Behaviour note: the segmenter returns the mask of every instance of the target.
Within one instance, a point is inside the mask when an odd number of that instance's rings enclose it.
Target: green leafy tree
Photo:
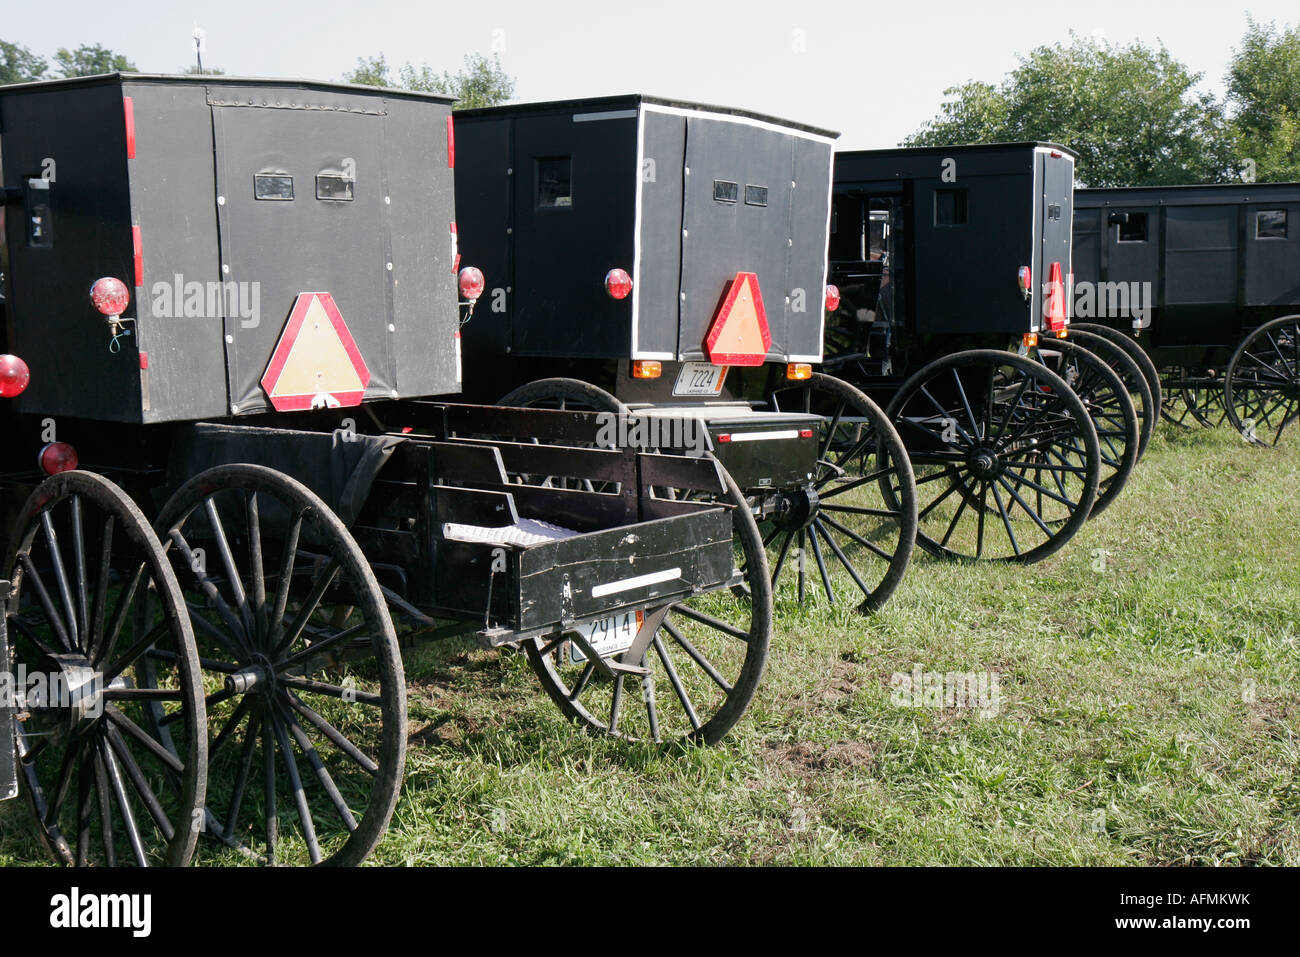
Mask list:
[[[54,55],[55,64],[63,77],[84,76],[115,72],[136,72],[137,68],[126,57],[98,44],[83,45],[71,51],[66,48],[60,48]]]
[[[0,84],[8,84],[32,81],[44,78],[48,70],[48,64],[45,58],[34,53],[24,46],[0,40]]]
[[[344,76],[348,82],[384,86],[449,95],[455,97],[457,107],[464,109],[497,105],[509,100],[514,91],[514,79],[505,73],[496,54],[491,59],[481,54],[466,55],[463,68],[455,73],[448,71],[437,73],[427,63],[417,68],[408,62],[401,67],[394,82],[384,55],[359,59],[357,69]]]
[[[1260,25],[1251,20],[1240,46],[1235,50],[1226,79],[1230,106],[1244,178],[1262,181],[1300,181],[1300,28],[1277,29],[1274,24]]]
[[[190,65],[182,71],[186,75],[225,75],[225,71],[220,68],[205,66],[201,69],[196,65]]]
[[[909,146],[1042,140],[1059,142],[1080,153],[1078,177],[1091,186],[1150,185],[1226,181],[1237,176],[1233,137],[1222,105],[1211,96],[1194,90],[1201,79],[1161,46],[1154,50],[1140,43],[1117,45],[1072,35],[1070,43],[1039,47],[1020,58],[1018,66],[997,85],[974,81],[949,89],[939,114],[903,143]]]

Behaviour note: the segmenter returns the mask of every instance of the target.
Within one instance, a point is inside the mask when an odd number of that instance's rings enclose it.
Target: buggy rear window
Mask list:
[[[353,201],[353,179],[341,173],[319,173],[316,177],[316,196],[317,200]]]
[[[1256,211],[1256,222],[1255,239],[1287,239],[1287,209],[1268,209]]]
[[[294,197],[293,176],[285,174],[279,174],[259,173],[254,176],[255,200],[274,201],[292,201]]]
[[[734,182],[721,180],[713,180],[713,197],[714,201],[724,203],[736,203],[739,195],[738,188],[738,184]]]
[[[567,208],[572,206],[571,157],[562,157],[540,158],[536,161],[536,179],[537,207],[542,208]]]
[[[938,226],[953,226],[966,225],[968,221],[968,198],[966,189],[936,190],[935,197],[934,224]]]
[[[1118,224],[1118,241],[1122,243],[1127,242],[1145,242],[1148,238],[1148,215],[1144,212],[1131,212],[1126,214]]]

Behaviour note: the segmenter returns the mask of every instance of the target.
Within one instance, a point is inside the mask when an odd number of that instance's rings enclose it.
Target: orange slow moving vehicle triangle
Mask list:
[[[771,346],[771,336],[756,274],[749,272],[739,272],[733,280],[706,338],[705,347],[711,363],[719,365],[754,366],[762,365]]]
[[[345,322],[329,292],[303,292],[298,295],[288,320],[261,381],[261,385],[276,411],[299,411],[313,408],[355,406],[361,403],[370,379],[370,373]]]

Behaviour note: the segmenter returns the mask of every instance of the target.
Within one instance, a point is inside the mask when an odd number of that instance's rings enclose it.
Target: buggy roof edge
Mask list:
[[[1076,190],[1076,205],[1079,199],[1101,201],[1111,198],[1123,202],[1133,202],[1137,197],[1148,196],[1154,197],[1165,192],[1179,199],[1199,199],[1232,192],[1250,193],[1258,191],[1277,192],[1292,191],[1300,198],[1300,182],[1271,182],[1267,183],[1228,183],[1204,184],[1149,185],[1145,186],[1080,188]],[[1158,200],[1156,206],[1165,201]]]
[[[648,105],[703,112],[709,112],[767,123],[831,139],[839,138],[840,132],[749,110],[636,93],[594,97],[518,103],[454,111],[457,118],[476,118],[528,113],[544,110],[564,111],[571,109],[602,107],[630,107]]]
[[[0,86],[0,96],[15,92],[26,92],[82,86],[95,86],[116,83],[187,83],[196,85],[292,87],[325,91],[350,91],[447,103],[453,103],[456,99],[448,95],[378,86],[297,78],[251,77],[232,76],[221,74],[175,74],[120,72],[32,81]]]
[[[1051,141],[1017,141],[1009,142],[970,144],[956,144],[944,146],[929,146],[882,148],[865,150],[852,150],[836,151],[836,158],[870,157],[902,154],[909,155],[928,153],[949,153],[955,150],[968,151],[993,151],[1023,148],[1045,148],[1061,151],[1076,160],[1080,159],[1080,154],[1068,147]]]

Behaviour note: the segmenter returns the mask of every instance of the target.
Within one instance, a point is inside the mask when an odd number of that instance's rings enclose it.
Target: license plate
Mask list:
[[[676,396],[692,396],[715,397],[721,394],[722,389],[728,367],[701,362],[685,362],[675,382],[672,394]]]
[[[580,632],[598,654],[603,658],[621,653],[631,646],[643,620],[643,611],[628,611],[578,626],[576,630]],[[580,662],[586,660],[585,652],[575,641],[568,642],[571,662]]]

